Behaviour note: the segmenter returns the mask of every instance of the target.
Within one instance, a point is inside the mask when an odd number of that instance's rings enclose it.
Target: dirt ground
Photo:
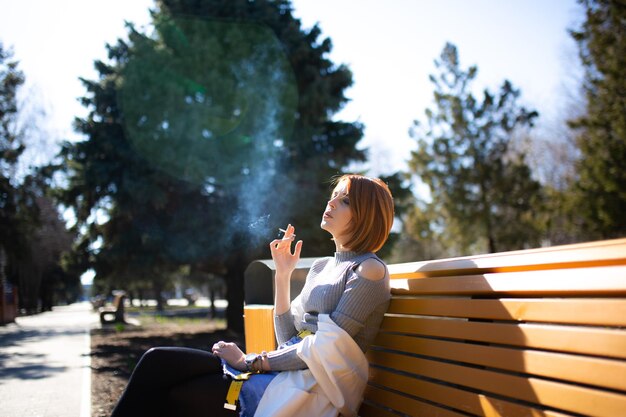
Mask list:
[[[207,320],[193,320],[158,322],[151,320],[143,321],[140,326],[126,326],[122,329],[113,327],[92,330],[91,334],[92,400],[92,417],[109,417],[112,410],[125,387],[134,367],[144,352],[152,347],[159,346],[179,346],[190,347],[208,350],[216,342],[220,340],[234,341],[243,347],[243,340],[242,336],[224,329],[214,322]]]

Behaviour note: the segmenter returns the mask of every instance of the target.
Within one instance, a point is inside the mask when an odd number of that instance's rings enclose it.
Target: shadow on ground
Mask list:
[[[46,343],[54,338],[79,334],[84,334],[85,330],[81,329],[48,329],[44,330],[34,329],[20,329],[15,332],[0,334],[0,345],[4,349],[0,354],[0,384],[7,383],[14,379],[41,379],[66,370],[66,366],[57,366],[52,363],[48,363],[48,353],[45,349],[41,352],[32,352],[30,346]]]

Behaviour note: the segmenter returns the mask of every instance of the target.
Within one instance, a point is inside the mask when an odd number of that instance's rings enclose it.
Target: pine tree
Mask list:
[[[16,96],[18,88],[24,83],[24,75],[18,68],[18,63],[12,60],[12,52],[4,48],[0,42],[0,233],[1,243],[5,250],[9,250],[8,245],[11,241],[13,246],[20,241],[19,237],[20,233],[16,222],[18,210],[18,191],[15,184],[12,180],[17,162],[19,157],[24,150],[24,146],[21,142],[15,130],[15,121],[18,113]]]
[[[17,100],[17,94],[25,79],[18,62],[12,59],[12,51],[5,49],[0,42],[0,263],[3,267],[0,271],[0,285],[5,285],[6,279],[19,290],[19,308],[29,312],[39,312],[41,307],[50,308],[61,279],[76,292],[79,285],[78,277],[67,274],[59,268],[60,253],[69,248],[71,237],[67,233],[52,200],[48,194],[49,188],[45,176],[46,167],[32,170],[23,177],[16,175],[20,158],[26,149],[24,131],[18,127],[18,117],[21,110]]]
[[[586,8],[586,19],[580,30],[570,32],[579,46],[580,56],[585,69],[584,89],[586,93],[587,111],[583,116],[570,122],[570,126],[578,130],[577,143],[581,156],[577,167],[578,179],[572,190],[576,200],[575,209],[587,239],[612,238],[626,235],[626,172],[624,168],[626,164],[626,5],[621,0],[583,0],[579,2]]]
[[[19,111],[17,101],[17,92],[24,82],[24,76],[19,67],[18,62],[13,60],[12,50],[6,49],[0,42],[0,259],[4,259],[7,270],[0,271],[0,285],[4,285],[5,273],[14,284],[18,284],[16,275],[14,272],[16,264],[29,256],[29,245],[28,240],[33,228],[33,223],[37,217],[37,212],[33,196],[22,187],[15,177],[16,167],[20,156],[23,152],[25,147],[17,128],[17,118]]]
[[[423,128],[417,121],[411,133],[418,143],[418,149],[411,154],[410,173],[429,186],[434,207],[428,208],[423,212],[438,214],[434,230],[441,234],[441,239],[460,253],[487,251],[493,252],[537,245],[539,237],[539,228],[534,219],[533,213],[541,196],[539,183],[531,178],[531,173],[525,161],[525,155],[514,147],[513,134],[520,129],[530,127],[538,113],[526,109],[517,103],[520,93],[509,81],[505,81],[496,95],[485,90],[481,101],[476,99],[470,90],[478,70],[474,65],[466,70],[461,68],[456,47],[447,43],[436,63],[438,74],[430,76],[435,88],[434,94],[435,108],[426,110],[428,124]]]
[[[77,227],[88,228],[81,246],[87,257],[75,261],[96,267],[97,277],[115,280],[122,287],[130,277],[148,276],[160,291],[167,283],[167,276],[183,265],[227,276],[229,309],[227,315],[230,328],[242,329],[243,271],[251,260],[269,255],[266,244],[274,238],[278,227],[290,222],[298,227],[298,236],[305,240],[304,256],[315,256],[331,247],[328,237],[316,227],[329,192],[328,178],[350,162],[364,160],[365,154],[354,147],[363,134],[360,124],[332,120],[332,116],[346,101],[343,91],[353,83],[350,70],[327,59],[332,46],[328,39],[320,40],[320,28],[303,31],[288,1],[207,0],[195,2],[164,0],[153,13],[154,34],[142,33],[129,26],[129,38],[109,47],[110,63],[98,62],[99,80],[84,81],[89,93],[83,103],[91,109],[90,115],[76,124],[87,140],[66,144],[63,153],[71,173],[64,200],[77,210]],[[105,215],[95,221],[98,209]]]

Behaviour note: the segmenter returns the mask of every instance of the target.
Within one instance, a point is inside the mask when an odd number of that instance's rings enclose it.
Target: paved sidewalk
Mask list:
[[[52,312],[17,318],[16,323],[0,326],[0,417],[89,417],[91,413],[91,396],[90,343],[89,328],[98,325],[98,315],[92,312],[91,305],[87,302],[54,308]]]

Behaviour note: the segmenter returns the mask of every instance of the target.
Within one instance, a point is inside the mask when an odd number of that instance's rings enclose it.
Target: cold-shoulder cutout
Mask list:
[[[369,258],[360,263],[356,269],[356,273],[360,276],[371,281],[378,281],[384,278],[386,273],[386,269],[383,263],[378,260],[374,258]]]

